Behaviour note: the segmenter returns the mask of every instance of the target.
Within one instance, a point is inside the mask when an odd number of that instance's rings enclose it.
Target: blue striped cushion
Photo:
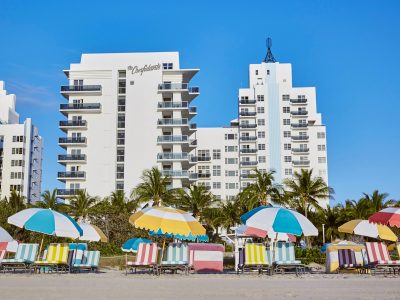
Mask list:
[[[276,264],[287,264],[285,265],[290,264],[301,264],[301,261],[297,260],[293,260],[295,261],[275,261]]]
[[[189,253],[187,244],[179,243],[170,243],[167,249],[167,259],[164,261],[162,261],[162,264],[166,265],[181,264],[188,264],[189,262]]]
[[[294,246],[292,243],[280,241],[276,243],[276,245],[274,253],[275,257],[274,258],[274,263],[279,264],[297,264],[301,263],[301,262],[295,259],[295,253]]]
[[[188,261],[164,261],[163,260],[162,265],[183,265],[188,264]]]
[[[81,263],[77,263],[73,265],[76,267],[93,267],[97,268],[99,265],[100,255],[100,251],[84,251],[83,255],[83,259]]]
[[[20,260],[28,262],[31,262],[35,261],[38,250],[39,245],[37,244],[19,244],[15,257],[16,260]]]

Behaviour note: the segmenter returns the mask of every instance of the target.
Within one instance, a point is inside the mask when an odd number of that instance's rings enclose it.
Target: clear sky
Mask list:
[[[44,138],[45,148],[43,172],[43,190],[62,186],[56,179],[56,172],[63,169],[56,161],[57,154],[64,152],[56,143],[62,133],[58,128],[58,121],[64,118],[58,111],[58,105],[66,100],[59,94],[60,85],[68,83],[61,70],[69,68],[69,64],[79,62],[81,53],[113,52],[180,51],[181,67],[202,69],[192,82],[201,87],[201,95],[195,100],[198,107],[197,125],[205,127],[226,125],[237,114],[237,89],[248,84],[248,64],[261,62],[265,55],[265,40],[268,35],[273,38],[273,54],[279,62],[292,63],[294,86],[317,86],[317,107],[327,128],[329,183],[336,191],[336,202],[359,198],[363,192],[371,193],[375,189],[389,193],[392,198],[400,199],[400,117],[400,59],[400,24],[398,20],[400,1],[236,1],[161,1],[24,1],[2,0],[0,7],[0,80],[5,80],[8,91],[17,94],[17,108],[22,118],[31,117]]]

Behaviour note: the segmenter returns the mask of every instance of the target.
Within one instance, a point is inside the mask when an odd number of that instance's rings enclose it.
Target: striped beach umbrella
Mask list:
[[[143,238],[133,238],[128,240],[122,245],[121,250],[125,252],[132,252],[136,253],[138,251],[138,247],[140,243],[144,243],[149,244],[154,242],[150,240]]]
[[[397,227],[400,228],[400,207],[389,207],[375,213],[368,218],[368,222],[375,223],[385,225],[393,227]]]
[[[296,242],[296,238],[294,235],[285,233],[276,233],[271,230],[269,232],[261,229],[256,228],[242,224],[238,227],[236,229],[236,234],[242,235],[250,237],[266,238],[267,236],[271,238],[275,239],[279,241],[285,241]]]
[[[79,237],[79,240],[84,241],[97,242],[101,241],[102,242],[108,242],[108,238],[107,237],[102,231],[102,230],[95,225],[87,223],[81,222],[78,223],[83,232],[82,236]]]
[[[344,233],[352,234],[384,240],[393,241],[393,242],[397,241],[397,237],[395,233],[391,229],[385,225],[371,223],[367,220],[363,220],[357,219],[356,220],[352,220],[338,227],[338,231]]]
[[[303,215],[295,211],[281,207],[264,206],[260,206],[243,215],[241,218],[242,223],[255,228],[267,231],[273,231],[276,233],[286,233],[298,236],[304,235],[305,236],[318,236],[318,229]]]
[[[14,239],[13,238],[6,230],[1,227],[0,228],[0,242],[12,242]]]

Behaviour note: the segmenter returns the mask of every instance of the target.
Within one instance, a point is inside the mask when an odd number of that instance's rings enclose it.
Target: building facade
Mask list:
[[[2,200],[5,197],[9,197],[11,191],[14,190],[24,196],[27,202],[34,203],[40,199],[41,189],[42,163],[42,154],[43,142],[37,128],[32,124],[32,120],[28,117],[21,125],[19,122],[19,115],[16,111],[16,95],[6,93],[4,81],[0,81],[0,196]]]
[[[192,101],[199,95],[199,88],[189,86],[190,81],[199,69],[180,69],[178,52],[155,53],[82,54],[80,63],[71,65],[69,70],[64,71],[69,81],[68,85],[61,87],[61,93],[68,102],[60,105],[60,111],[67,119],[60,121],[60,128],[66,135],[59,139],[59,144],[67,152],[58,156],[58,162],[66,167],[64,171],[58,173],[58,179],[65,184],[65,189],[58,189],[57,196],[64,198],[72,197],[79,189],[85,189],[89,194],[104,197],[116,190],[124,190],[128,195],[139,182],[143,171],[157,165],[163,175],[171,176],[171,188],[185,187],[196,181],[195,166],[197,162],[195,153],[196,145],[196,124],[191,122],[197,112],[196,107],[191,106]]]

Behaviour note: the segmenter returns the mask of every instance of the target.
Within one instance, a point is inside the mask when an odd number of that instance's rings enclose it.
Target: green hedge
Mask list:
[[[325,254],[321,253],[319,248],[315,248],[303,249],[296,247],[295,249],[295,253],[296,259],[301,260],[303,264],[308,264],[312,262],[319,264],[325,264],[325,260],[326,260]]]

